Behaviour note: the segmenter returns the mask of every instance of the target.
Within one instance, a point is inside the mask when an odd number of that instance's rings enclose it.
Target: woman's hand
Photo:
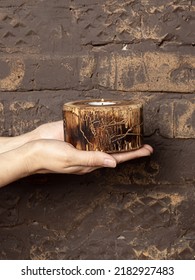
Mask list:
[[[33,132],[32,130],[34,140],[43,139],[50,139],[63,141],[64,140],[64,136],[63,121],[58,121],[54,122],[48,123],[38,126]]]
[[[14,137],[0,138],[1,147],[0,152],[0,186],[3,186],[16,180],[32,174],[41,173],[56,173],[83,174],[88,173],[98,168],[107,167],[114,168],[119,163],[141,157],[150,156],[153,151],[152,147],[148,145],[144,145],[141,149],[135,151],[113,154],[107,154],[103,152],[93,151],[82,151],[75,148],[70,144],[63,141],[64,138],[63,121],[51,123],[42,125],[33,131],[20,136]]]
[[[135,151],[115,154],[107,154],[103,152],[93,151],[84,151],[78,150],[71,145],[71,144],[56,140],[40,140],[34,142],[35,147],[35,151],[30,159],[27,164],[30,173],[49,173],[53,172],[58,173],[62,173],[83,174],[88,173],[98,168],[105,167],[115,168],[118,163],[120,163],[140,157],[149,156],[153,151],[152,147],[148,145],[144,145],[141,149]]]
[[[28,143],[32,145],[33,152],[31,156],[27,159],[26,164],[29,173],[53,173],[84,174],[92,171],[98,168],[103,167],[116,167],[117,162],[111,155],[101,152],[91,152],[78,150],[70,144],[63,141],[47,139],[44,139]]]
[[[64,138],[63,121],[56,121],[58,122],[54,122],[41,125],[35,129],[27,133],[18,136],[12,137],[0,137],[0,154],[22,146],[27,143],[35,140],[46,139],[52,139],[64,141]]]

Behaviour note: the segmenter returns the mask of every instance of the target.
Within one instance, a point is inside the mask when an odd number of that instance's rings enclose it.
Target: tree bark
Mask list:
[[[77,149],[89,151],[103,151],[109,153],[123,152],[138,149],[143,145],[143,109],[142,104],[134,103],[130,101],[119,101],[105,100],[92,100],[71,102],[64,104],[63,108],[64,130],[65,141],[72,144]]]

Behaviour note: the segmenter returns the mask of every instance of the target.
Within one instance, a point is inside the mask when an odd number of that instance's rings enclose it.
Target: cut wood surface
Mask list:
[[[109,153],[121,152],[134,150],[140,148],[143,144],[143,127],[142,104],[129,101],[117,101],[100,99],[102,100],[92,100],[71,102],[64,104],[63,109],[64,129],[65,141],[72,144],[77,149],[89,151],[103,151]]]

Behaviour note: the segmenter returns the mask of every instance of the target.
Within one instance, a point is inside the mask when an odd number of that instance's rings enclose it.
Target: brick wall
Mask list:
[[[178,1],[151,1],[143,0],[119,1],[109,0],[105,1],[87,0],[52,1],[0,0],[0,123],[1,135],[17,135],[31,130],[42,123],[61,119],[63,103],[71,100],[102,97],[116,99],[141,99],[144,103],[145,135],[145,141],[153,145],[155,150],[155,154],[147,165],[151,166],[147,171],[145,164],[138,164],[139,181],[135,177],[132,182],[145,184],[158,183],[181,183],[194,181],[195,166],[194,162],[195,150],[195,105],[194,101],[195,93],[195,2],[186,0]]]

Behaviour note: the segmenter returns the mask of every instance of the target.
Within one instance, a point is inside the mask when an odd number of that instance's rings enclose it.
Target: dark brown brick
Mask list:
[[[176,138],[195,138],[195,103],[194,99],[190,99],[192,100],[178,100],[175,102],[174,111],[174,134]]]
[[[176,92],[194,92],[195,86],[194,74],[195,62],[195,56],[183,55],[171,53],[147,52],[143,53],[131,53],[127,51],[122,51],[119,53],[114,53],[110,55],[104,55],[99,57],[98,72],[98,85],[101,87],[121,91],[153,91]],[[190,71],[190,75],[186,74]],[[183,73],[183,69],[185,68]]]
[[[168,138],[173,138],[173,111],[174,103],[172,100],[166,101],[168,100],[160,101],[162,100],[157,101],[155,97],[153,100],[152,98],[149,104],[146,103],[144,106],[144,131],[146,136],[152,135],[156,132],[157,132],[162,136]]]
[[[195,56],[169,53],[159,53],[147,52],[143,55],[140,53],[120,52],[122,53],[114,53],[110,55],[102,55],[97,58],[95,55],[66,55],[62,56],[58,55],[26,55],[22,57],[18,55],[1,57],[0,61],[6,65],[7,73],[0,81],[0,89],[4,91],[16,90],[20,90],[24,91],[28,90],[59,89],[67,89],[88,90],[94,87],[98,88],[102,88],[124,92],[147,91],[180,92],[185,93],[194,92],[195,82],[193,74],[195,65]],[[182,67],[186,67],[188,64],[188,69],[183,72]],[[191,75],[188,75],[186,71],[190,71]]]

